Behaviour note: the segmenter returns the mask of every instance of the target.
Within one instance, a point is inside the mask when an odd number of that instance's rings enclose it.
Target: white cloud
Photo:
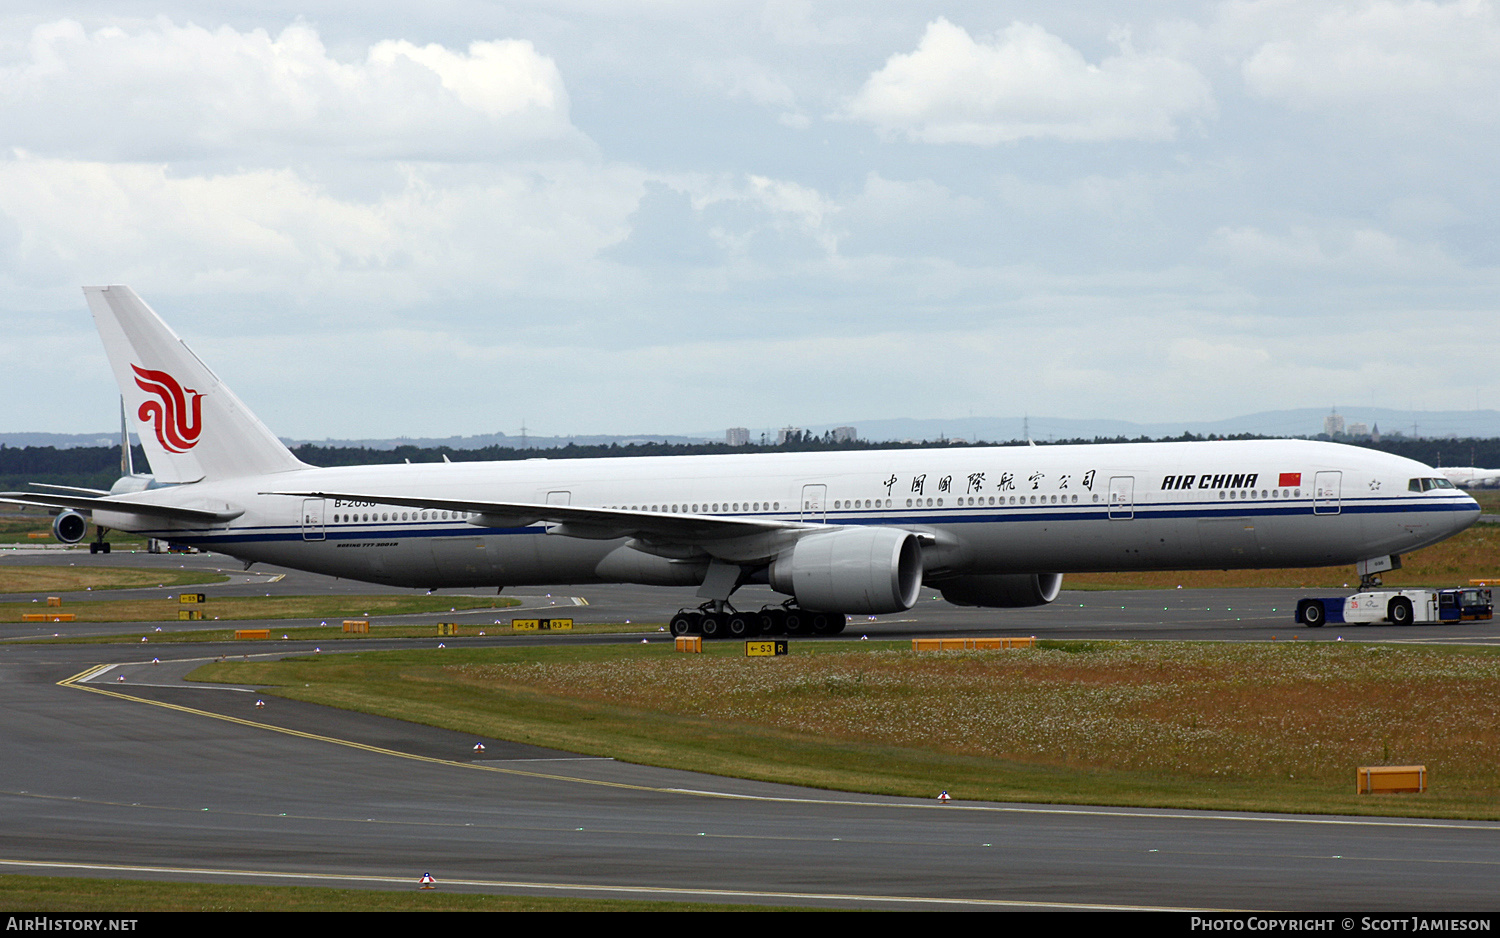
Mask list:
[[[96,279],[131,282],[278,430],[311,436],[495,429],[662,431],[952,413],[1103,415],[1155,419],[1360,398],[1397,407],[1460,385],[1492,407],[1500,386],[1484,365],[1500,282],[1492,133],[1471,118],[1495,114],[1492,3],[1366,1],[1020,6],[923,7],[774,0],[725,5],[523,4],[307,6],[308,22],[196,0],[167,0],[171,20],[129,18],[141,4],[26,0],[0,16],[0,387],[13,404],[7,428],[107,429],[117,402],[77,287]],[[1369,337],[1369,381],[1326,363],[1327,350]],[[1373,142],[1367,126],[1389,112],[1429,122]],[[36,395],[61,360],[75,363],[68,395]],[[543,366],[566,371],[567,383],[515,380]],[[1460,368],[1436,349],[1465,334]],[[1171,139],[1172,146],[1078,143]]]
[[[1123,41],[1119,54],[1092,65],[1078,51],[1042,27],[1016,22],[989,40],[976,41],[965,29],[941,18],[929,24],[915,52],[890,56],[884,67],[872,74],[848,107],[847,116],[873,124],[884,133],[926,142],[989,145],[1029,138],[1095,141],[1122,139],[1171,139],[1181,119],[1211,113],[1213,104],[1208,83],[1193,66],[1164,56],[1138,53]]]
[[[1362,226],[1329,225],[1317,230],[1296,225],[1280,235],[1250,226],[1220,227],[1206,246],[1209,252],[1221,256],[1237,267],[1261,270],[1279,278],[1296,273],[1318,272],[1328,276],[1341,276],[1365,283],[1385,282],[1419,276],[1456,282],[1468,278],[1458,265],[1436,245],[1406,241],[1383,230]]]
[[[479,157],[527,144],[579,137],[569,122],[569,99],[556,65],[525,40],[476,41],[463,52],[398,40],[381,41],[369,48],[363,61],[342,62],[330,55],[314,28],[297,22],[273,36],[264,30],[208,29],[161,20],[133,30],[111,27],[88,32],[77,22],[63,19],[34,28],[24,60],[0,66],[0,121],[8,144],[43,153],[110,159],[174,159],[231,154],[237,160],[273,149],[307,147],[365,157]]]
[[[0,161],[0,218],[20,232],[0,257],[0,276],[65,302],[82,281],[128,282],[144,292],[152,287],[179,295],[213,291],[373,299],[359,314],[376,315],[405,304],[492,289],[589,289],[576,272],[604,247],[625,236],[625,221],[642,192],[639,172],[565,163],[513,168],[415,165],[403,167],[381,194],[364,200],[335,195],[290,169],[253,169],[213,175],[181,174],[159,164],[115,164],[23,157]]]
[[[1274,360],[1266,349],[1252,345],[1218,342],[1198,337],[1171,339],[1166,348],[1167,361],[1175,369],[1190,369],[1194,371],[1210,370],[1222,377],[1226,368],[1233,368],[1238,378],[1248,377],[1272,364]]]
[[[1495,89],[1500,83],[1500,22],[1493,3],[1483,0],[1394,2],[1382,1],[1332,5],[1276,3],[1232,6],[1226,9],[1226,25],[1264,37],[1243,62],[1242,73],[1251,93],[1305,110],[1355,106],[1417,117],[1436,113],[1455,118],[1493,118],[1497,113]]]
[[[777,42],[792,45],[813,45],[817,46],[844,45],[856,42],[868,29],[867,19],[850,16],[827,17],[819,23],[813,19],[813,5],[807,0],[767,0],[761,11],[761,27],[773,36]]]
[[[794,129],[804,129],[810,125],[810,119],[801,111],[795,94],[785,81],[764,65],[743,56],[731,59],[696,63],[695,69],[701,80],[707,84],[721,87],[726,95],[733,99],[747,99],[759,106],[778,111],[778,122]]]

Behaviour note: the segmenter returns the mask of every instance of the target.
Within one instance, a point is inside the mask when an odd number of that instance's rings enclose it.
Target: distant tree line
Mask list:
[[[120,476],[120,450],[117,446],[57,448],[50,446],[13,447],[0,445],[0,491],[25,490],[27,481],[102,489],[108,489]],[[139,473],[148,471],[146,457],[141,447],[132,447],[133,465]]]
[[[1377,443],[1366,440],[1351,443],[1410,458],[1431,466],[1474,466],[1488,468],[1500,467],[1500,439],[1435,439],[1393,438],[1385,437]]]
[[[291,449],[298,458],[311,465],[323,467],[402,463],[491,461],[717,454],[742,454],[762,452],[824,452],[928,448],[940,446],[1026,446],[1026,440],[1001,443],[938,441],[905,442],[833,441],[830,435],[802,434],[778,445],[679,444],[643,442],[626,444],[586,445],[523,449],[493,446],[478,449],[424,448],[408,445],[387,449],[302,444]],[[0,491],[25,490],[28,481],[106,489],[119,477],[119,450],[114,447],[12,447],[0,445]],[[1476,439],[1426,439],[1387,437],[1378,442],[1350,440],[1351,444],[1415,459],[1428,465],[1500,467],[1500,438]],[[1056,440],[1036,444],[1040,446],[1071,444],[1108,444],[1163,441],[1144,436],[1132,439],[1124,437]],[[1208,436],[1185,434],[1165,439],[1179,441],[1272,439],[1258,435]],[[150,471],[144,452],[138,445],[133,448],[133,462],[138,472]]]

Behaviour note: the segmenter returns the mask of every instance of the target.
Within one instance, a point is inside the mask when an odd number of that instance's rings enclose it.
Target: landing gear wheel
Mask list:
[[[835,635],[843,632],[847,624],[847,615],[839,613],[826,613],[818,612],[809,614],[811,621],[811,629],[814,634],[821,635]]]
[[[697,633],[698,624],[695,620],[695,616],[687,613],[680,613],[671,620],[669,627],[671,632],[675,636],[683,636]]]
[[[1414,619],[1413,606],[1410,600],[1404,597],[1396,597],[1390,601],[1388,608],[1388,618],[1391,623],[1398,626],[1404,626],[1411,625]]]
[[[764,609],[759,613],[760,627],[760,633],[764,635],[774,635],[785,634],[785,620],[786,614],[784,609],[772,608],[774,609]]]
[[[1325,624],[1326,616],[1321,602],[1312,601],[1305,604],[1302,609],[1302,619],[1309,628],[1319,628]]]
[[[790,636],[798,636],[808,634],[811,630],[811,616],[807,613],[797,610],[787,610],[784,617],[784,625],[785,633]]]
[[[710,613],[702,616],[700,628],[703,637],[710,640],[722,637],[725,630],[725,619],[719,615]]]
[[[758,634],[758,624],[751,615],[742,613],[730,616],[726,623],[726,631],[729,638],[738,639],[745,638],[752,634]]]

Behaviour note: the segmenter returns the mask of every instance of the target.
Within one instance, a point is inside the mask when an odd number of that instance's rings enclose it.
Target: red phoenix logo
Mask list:
[[[202,394],[193,389],[183,389],[179,382],[166,372],[145,369],[133,364],[137,386],[160,400],[147,399],[139,408],[138,418],[153,423],[158,442],[169,452],[180,453],[195,447],[201,432],[201,408]]]

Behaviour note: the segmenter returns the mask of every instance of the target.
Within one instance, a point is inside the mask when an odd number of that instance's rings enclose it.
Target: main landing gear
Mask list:
[[[807,611],[790,604],[766,607],[757,612],[737,612],[726,603],[708,602],[694,610],[682,610],[670,621],[670,631],[675,636],[698,634],[708,640],[753,638],[762,635],[833,635],[843,632],[848,621],[845,614]]]

